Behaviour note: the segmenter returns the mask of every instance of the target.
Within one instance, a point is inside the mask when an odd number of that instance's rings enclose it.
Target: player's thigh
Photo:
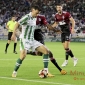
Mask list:
[[[14,43],[17,43],[17,36],[14,41]]]
[[[71,34],[69,33],[65,35],[65,48],[69,48],[69,46],[71,38]]]
[[[47,47],[46,49],[44,45],[41,46],[37,47],[37,51],[38,51],[44,54],[48,54],[48,52]]]
[[[65,45],[64,46],[65,48],[69,48],[70,41],[65,41]]]
[[[44,54],[47,54],[48,53],[48,49],[41,43],[35,40],[33,44],[34,44],[33,48],[38,51]]]
[[[62,43],[64,48],[64,49],[69,48],[69,46],[70,42],[68,41],[66,41]]]

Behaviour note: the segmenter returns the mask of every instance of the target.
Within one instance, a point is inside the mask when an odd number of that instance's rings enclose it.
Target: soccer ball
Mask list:
[[[39,73],[39,77],[42,78],[46,78],[47,76],[47,71],[45,70],[40,70]]]

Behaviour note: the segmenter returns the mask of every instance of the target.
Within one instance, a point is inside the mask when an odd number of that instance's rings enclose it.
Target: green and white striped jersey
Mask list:
[[[20,38],[31,40],[34,40],[34,31],[36,28],[36,18],[33,18],[31,14],[31,11],[30,13],[24,16],[18,21],[19,23],[22,27],[22,32]]]

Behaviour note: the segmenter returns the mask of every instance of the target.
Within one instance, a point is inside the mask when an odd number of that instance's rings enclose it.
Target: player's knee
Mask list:
[[[53,55],[51,51],[49,51],[49,58],[53,58]]]
[[[11,40],[8,40],[8,44],[10,44]]]
[[[16,39],[15,38],[14,42],[17,43],[17,36]]]
[[[43,54],[49,54],[49,51],[46,49],[45,49]]]
[[[25,51],[21,51],[20,58],[20,59],[24,60],[24,59],[26,56],[26,52]]]
[[[43,54],[48,54],[47,50],[46,52],[45,50]]]

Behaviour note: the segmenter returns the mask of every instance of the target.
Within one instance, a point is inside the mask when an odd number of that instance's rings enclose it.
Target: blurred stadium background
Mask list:
[[[85,42],[85,0],[0,0],[0,49],[1,47],[0,54],[0,85],[38,85],[85,85],[85,68],[84,70],[85,64],[85,50],[84,45],[85,47],[85,43],[79,43],[81,42]],[[49,68],[50,72],[56,76],[54,77],[41,80],[38,75],[38,71],[43,67],[42,61],[42,57],[38,56],[37,57],[35,56],[28,55],[19,71],[18,78],[14,79],[15,78],[11,78],[11,74],[13,70],[13,66],[14,66],[16,61],[19,56],[19,46],[17,46],[17,50],[18,54],[17,55],[13,54],[13,50],[12,52],[13,46],[13,41],[9,48],[7,54],[4,54],[4,50],[7,38],[8,31],[7,30],[5,26],[7,22],[11,17],[14,13],[15,14],[18,16],[18,20],[19,19],[24,15],[28,13],[29,13],[30,8],[31,4],[33,4],[35,3],[39,4],[40,7],[42,7],[42,15],[43,13],[46,17],[48,22],[51,24],[54,22],[54,14],[56,13],[55,6],[58,3],[62,3],[64,7],[64,11],[65,10],[71,13],[76,22],[75,31],[77,32],[72,35],[72,41],[71,46],[72,50],[75,54],[75,55],[79,60],[78,65],[75,67],[73,67],[73,62],[70,58],[69,61],[69,63],[67,67],[63,68],[64,69],[67,71],[67,75],[60,75],[60,72],[54,67],[53,67],[52,63],[49,63]],[[46,46],[50,48],[50,49],[53,53],[59,64],[61,66],[62,63],[64,59],[64,55],[65,56],[63,48],[60,42],[46,42]],[[57,34],[51,31],[46,30],[44,26],[42,26],[45,37],[45,40],[48,41],[60,41],[60,34]],[[71,74],[71,71],[73,71],[73,74]],[[59,27],[56,29],[60,29]],[[74,42],[77,41],[79,42]],[[19,42],[18,43],[19,45]]]
[[[80,41],[84,42],[85,40],[85,0],[0,0],[0,39],[3,40],[3,39],[6,40],[7,38],[7,34],[8,34],[7,30],[5,26],[7,22],[11,17],[14,13],[15,14],[18,16],[18,19],[22,17],[24,15],[28,13],[29,13],[30,7],[32,4],[37,3],[42,9],[43,10],[42,13],[43,14],[46,16],[48,22],[51,24],[54,22],[54,14],[56,13],[55,6],[58,3],[62,3],[64,8],[64,10],[68,11],[68,13],[69,11],[75,20],[76,22],[75,31],[77,32],[73,34],[72,37],[73,38],[72,41]],[[46,30],[45,27],[41,27],[43,28],[43,31],[45,35],[45,39],[48,41],[60,41],[60,34],[57,34],[51,31]],[[58,29],[60,29],[59,26]]]

